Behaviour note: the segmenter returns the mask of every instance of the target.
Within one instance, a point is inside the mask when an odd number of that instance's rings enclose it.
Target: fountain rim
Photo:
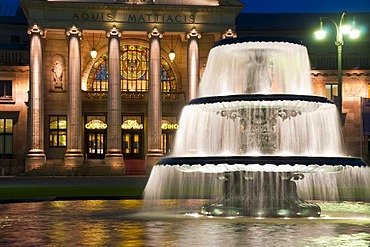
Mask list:
[[[188,104],[190,105],[194,105],[212,103],[232,102],[239,101],[305,101],[309,102],[326,103],[333,104],[335,103],[322,96],[308,95],[282,94],[234,94],[236,95],[231,95],[209,96],[196,98],[191,100]]]
[[[272,36],[259,36],[255,35],[257,36],[245,36],[229,39],[224,39],[219,41],[215,43],[214,47],[226,45],[239,43],[254,42],[277,42],[290,43],[294,44],[303,45],[302,41],[298,39],[286,37]]]
[[[234,165],[236,164],[253,165],[258,164],[260,165],[273,164],[277,166],[282,165],[292,165],[290,166],[299,165],[315,165],[322,166],[326,165],[337,166],[346,166],[361,167],[368,166],[368,164],[360,158],[356,157],[332,157],[310,156],[293,156],[264,155],[260,156],[207,156],[189,157],[191,156],[166,157],[162,158],[156,165],[180,165],[178,166],[187,165],[199,165],[203,166],[209,164],[215,164],[213,165],[222,164]]]

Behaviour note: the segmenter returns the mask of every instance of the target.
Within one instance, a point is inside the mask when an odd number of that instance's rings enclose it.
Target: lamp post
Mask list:
[[[337,66],[338,88],[338,102],[337,106],[341,119],[343,125],[345,119],[342,112],[342,50],[344,43],[344,38],[343,40],[344,35],[349,35],[349,37],[353,39],[358,38],[360,34],[360,30],[356,29],[355,24],[355,19],[354,17],[351,25],[345,22],[345,14],[347,13],[343,12],[340,19],[338,23],[332,19],[327,17],[320,17],[320,29],[314,33],[317,39],[324,39],[326,35],[326,32],[324,28],[323,21],[327,20],[334,24],[336,31],[336,39],[334,43],[337,47]]]

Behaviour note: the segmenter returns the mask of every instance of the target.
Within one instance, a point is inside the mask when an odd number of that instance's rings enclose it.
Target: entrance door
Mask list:
[[[123,154],[125,159],[140,159],[143,157],[142,148],[142,135],[141,131],[125,131],[124,133],[123,131],[122,142],[122,148]]]
[[[164,155],[172,153],[171,152],[171,150],[173,146],[174,132],[175,131],[162,131],[161,147]]]
[[[105,159],[106,145],[105,143],[106,137],[105,131],[93,131],[88,133],[88,141],[87,148],[88,146],[87,154],[87,158],[90,159]]]

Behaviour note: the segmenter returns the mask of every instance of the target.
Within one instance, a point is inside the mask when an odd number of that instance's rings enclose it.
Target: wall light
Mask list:
[[[170,60],[172,63],[175,59],[176,55],[173,49],[171,49],[169,55]]]
[[[90,52],[90,54],[92,59],[96,59],[97,55],[97,51],[94,47]]]

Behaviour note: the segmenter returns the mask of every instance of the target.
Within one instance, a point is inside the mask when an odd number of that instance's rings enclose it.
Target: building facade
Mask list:
[[[217,40],[227,37],[226,32],[230,29],[235,29],[235,19],[244,6],[237,1],[216,1],[212,0],[196,1],[182,0],[170,1],[78,1],[28,0],[19,2],[27,18],[30,51],[28,113],[28,141],[24,164],[26,172],[32,171],[51,170],[55,171],[68,170],[83,174],[88,170],[92,175],[94,166],[100,173],[111,172],[134,172],[139,169],[149,171],[156,161],[171,151],[171,147],[179,115],[183,106],[196,95],[202,67],[206,62],[209,51]],[[170,58],[170,52],[176,58]]]

